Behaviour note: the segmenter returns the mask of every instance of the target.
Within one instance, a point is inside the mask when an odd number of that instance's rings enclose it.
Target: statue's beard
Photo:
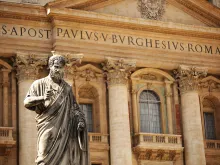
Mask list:
[[[50,74],[51,78],[52,78],[56,81],[58,81],[62,80],[64,76],[64,72],[60,71],[61,72],[55,72],[54,70],[50,70]]]

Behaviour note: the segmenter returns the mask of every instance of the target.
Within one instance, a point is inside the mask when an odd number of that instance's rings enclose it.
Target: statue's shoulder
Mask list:
[[[65,83],[66,88],[72,89],[72,86],[64,80],[63,79],[64,85]]]
[[[32,86],[36,86],[41,85],[47,83],[48,80],[47,79],[49,78],[45,77],[34,81],[32,84]]]

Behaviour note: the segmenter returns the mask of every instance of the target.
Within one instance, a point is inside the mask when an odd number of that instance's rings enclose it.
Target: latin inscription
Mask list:
[[[185,52],[200,53],[213,54],[220,55],[220,46],[207,45],[203,44],[187,43],[178,41],[166,40],[162,40],[151,38],[134,36],[118,34],[102,32],[77,29],[54,28],[54,30],[45,29],[41,28],[39,29],[28,27],[20,26],[8,26],[4,23],[1,27],[0,32],[1,36],[12,36],[25,37],[27,36],[32,38],[41,39],[46,39],[50,40],[53,36],[57,38],[67,39],[72,40],[82,40],[86,41],[108,43],[118,45],[137,46],[135,47],[151,48],[155,49],[180,51]]]

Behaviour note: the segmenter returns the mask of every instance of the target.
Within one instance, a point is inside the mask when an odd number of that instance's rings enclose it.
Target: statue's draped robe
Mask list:
[[[86,125],[84,131],[78,131],[77,128],[79,122],[83,120],[85,124],[85,118],[78,105],[72,92],[71,86],[62,80],[60,86],[55,86],[52,80],[48,77],[35,81],[30,88],[28,92],[27,97],[38,96],[43,96],[47,88],[52,89],[52,97],[49,101],[49,105],[46,109],[44,102],[36,106],[30,107],[28,109],[36,111],[38,114],[36,118],[38,134],[37,141],[37,153],[36,164],[38,165],[42,163],[46,165],[89,165],[88,150],[88,139],[87,130]],[[79,142],[79,141],[81,141],[81,148]]]

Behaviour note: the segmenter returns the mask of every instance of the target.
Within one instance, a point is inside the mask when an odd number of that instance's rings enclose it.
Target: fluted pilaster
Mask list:
[[[3,95],[3,126],[8,127],[9,125],[9,115],[8,117],[9,113],[9,85],[10,87],[9,80],[9,73],[12,71],[8,69],[3,69],[1,70],[2,72],[2,79]]]

